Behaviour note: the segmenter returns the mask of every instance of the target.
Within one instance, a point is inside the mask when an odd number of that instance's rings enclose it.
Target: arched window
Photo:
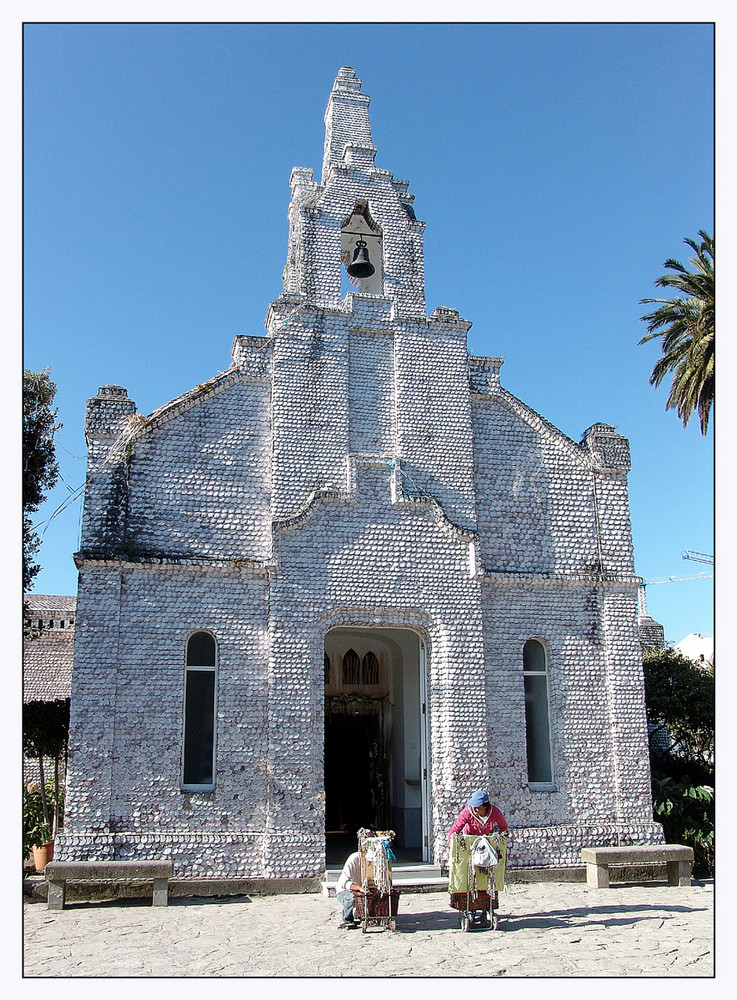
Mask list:
[[[361,680],[360,673],[360,662],[357,654],[353,649],[349,649],[343,657],[342,666],[342,680],[343,684],[354,685],[360,684]]]
[[[528,781],[532,784],[552,784],[552,761],[550,735],[547,658],[545,647],[538,639],[529,639],[525,644],[523,650],[523,669],[525,704]]]
[[[362,664],[362,683],[365,685],[371,685],[376,686],[379,682],[379,664],[377,659],[373,652],[368,652],[364,657]]]
[[[210,633],[201,631],[192,634],[187,641],[185,677],[184,732],[182,761],[182,786],[187,789],[208,790],[214,788],[215,762],[216,642]]]
[[[329,685],[331,681],[331,666],[330,659],[326,653],[324,656],[324,681],[325,685]]]

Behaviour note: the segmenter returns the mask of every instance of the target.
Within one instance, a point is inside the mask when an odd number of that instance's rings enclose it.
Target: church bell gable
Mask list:
[[[288,257],[284,275],[285,293],[295,294],[323,308],[339,308],[344,298],[344,275],[357,292],[388,299],[396,316],[425,317],[423,236],[425,224],[416,219],[407,181],[396,179],[390,170],[377,168],[368,111],[370,98],[361,92],[361,83],[351,68],[343,67],[336,77],[325,114],[325,140],[321,184],[315,182],[310,168],[294,168],[291,177],[292,199],[289,210],[289,234]],[[358,249],[370,263],[373,272],[366,276],[350,274],[359,240],[366,244]]]

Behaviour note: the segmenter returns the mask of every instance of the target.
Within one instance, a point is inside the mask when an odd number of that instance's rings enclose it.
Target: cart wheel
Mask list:
[[[480,927],[486,928],[490,926],[489,912],[483,911],[481,915],[480,922]]]

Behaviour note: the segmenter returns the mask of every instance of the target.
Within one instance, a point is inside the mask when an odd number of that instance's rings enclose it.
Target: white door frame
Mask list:
[[[323,637],[323,651],[325,647],[325,639],[328,633],[335,630],[364,629],[368,631],[384,631],[399,630],[413,633],[418,643],[419,653],[420,737],[421,840],[422,861],[428,864],[431,858],[430,836],[431,826],[431,789],[429,735],[429,707],[428,697],[429,687],[427,642],[418,628],[393,622],[383,622],[369,625],[337,621],[327,627]]]
[[[430,770],[428,738],[429,709],[428,702],[427,657],[425,640],[418,634],[420,669],[420,693],[421,703],[420,707],[421,777],[422,857],[423,862],[430,863]]]

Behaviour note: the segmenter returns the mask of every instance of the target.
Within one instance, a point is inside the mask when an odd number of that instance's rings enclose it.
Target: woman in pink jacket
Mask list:
[[[453,833],[461,833],[474,835],[491,834],[496,826],[500,832],[506,832],[508,828],[505,818],[497,807],[491,805],[488,793],[482,790],[477,790],[471,796],[466,807],[459,814],[450,830],[448,837],[448,847]]]

